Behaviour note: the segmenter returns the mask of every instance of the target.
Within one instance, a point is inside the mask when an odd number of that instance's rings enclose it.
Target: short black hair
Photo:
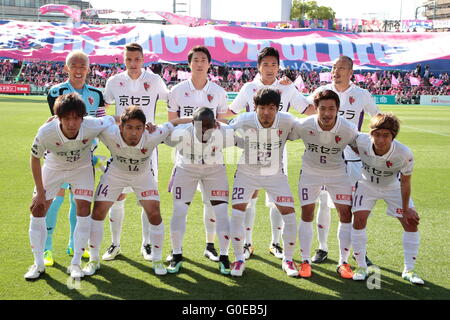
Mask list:
[[[123,127],[127,121],[134,119],[141,121],[145,126],[146,122],[146,117],[144,113],[140,107],[136,106],[128,106],[123,112],[120,117],[120,122]]]
[[[128,51],[134,52],[137,51],[144,55],[142,46],[137,43],[130,43],[125,46],[125,52]]]
[[[272,47],[264,47],[266,48],[262,49],[258,55],[258,60],[257,58],[258,66],[261,64],[262,59],[268,56],[272,56],[276,58],[279,66],[280,62],[279,54],[278,50]]]
[[[209,64],[210,62],[211,64],[211,55],[208,49],[204,46],[197,45],[197,46],[192,47],[188,54],[188,62],[190,65],[193,56],[195,52],[202,52],[207,56]]]
[[[280,104],[281,98],[281,96],[278,90],[276,90],[268,88],[263,88],[259,90],[258,90],[254,96],[253,99],[255,107],[255,110],[258,105],[264,106],[273,104],[278,108]]]
[[[200,107],[195,110],[193,114],[193,120],[196,121],[201,121],[205,120],[213,122],[215,121],[215,116],[213,110],[207,107]]]
[[[83,117],[87,115],[86,111],[86,107],[84,102],[81,96],[77,92],[73,92],[68,94],[64,94],[58,97],[55,102],[53,109],[56,116],[61,119],[71,113],[75,113],[79,117]]]

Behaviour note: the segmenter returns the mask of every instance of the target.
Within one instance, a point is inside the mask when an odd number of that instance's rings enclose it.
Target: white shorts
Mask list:
[[[134,192],[138,200],[153,200],[158,201],[160,200],[156,182],[151,171],[140,174],[131,174],[115,168],[109,168],[102,176],[96,190],[95,197],[95,201],[108,201],[115,202],[125,188],[130,187]]]
[[[282,173],[268,176],[256,175],[250,175],[238,170],[235,175],[232,196],[232,204],[249,203],[253,195],[256,190],[265,189],[268,197],[269,201],[280,206],[294,207],[294,199],[290,189],[287,176]]]
[[[353,200],[352,212],[363,211],[372,211],[373,208],[378,200],[384,200],[387,205],[387,209],[386,213],[390,216],[399,218],[403,217],[402,213],[403,211],[403,207],[401,193],[401,189],[384,189],[373,187],[365,183],[358,182],[357,185]],[[410,208],[414,208],[414,203],[410,197],[409,206]]]
[[[152,153],[151,160],[151,168],[156,184],[158,181],[158,161],[157,148],[155,148]],[[130,187],[126,187],[123,189],[123,193],[128,194],[128,193],[132,193],[134,192],[132,188]],[[139,203],[138,201],[138,205],[140,205]]]
[[[184,202],[191,202],[197,189],[197,185],[201,182],[203,200],[214,201],[223,201],[228,203],[229,193],[229,188],[225,165],[218,165],[216,166],[207,168],[191,169],[176,167],[174,168],[170,186],[173,200],[180,200]]]
[[[323,187],[325,187],[327,192],[330,194],[332,200],[335,204],[352,205],[352,185],[348,175],[330,176],[315,175],[302,172],[300,178],[298,190],[299,198],[302,206],[315,203]]]
[[[42,171],[43,186],[46,192],[46,200],[50,200],[55,198],[63,183],[70,184],[72,193],[73,193],[75,199],[84,200],[92,202],[95,181],[94,180],[94,171],[92,167],[88,166],[70,171],[54,170],[49,168],[44,164]]]
[[[283,152],[283,172],[287,177],[288,173],[288,166],[287,149],[287,145],[285,145]],[[276,207],[274,203],[270,201],[270,200],[268,195],[266,191],[265,196],[265,204],[267,207],[274,208]]]
[[[359,161],[354,161],[350,160],[346,162],[346,169],[349,176],[353,185],[355,185],[357,181],[362,180],[362,163],[359,159]]]

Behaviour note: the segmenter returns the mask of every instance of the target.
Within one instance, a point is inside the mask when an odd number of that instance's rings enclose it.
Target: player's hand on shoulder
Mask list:
[[[52,115],[49,119],[48,117],[48,120],[45,122],[48,123],[56,119],[58,117],[55,115],[53,117]]]
[[[156,131],[157,127],[157,125],[150,122],[146,123],[145,127],[148,133],[152,134],[152,133]]]

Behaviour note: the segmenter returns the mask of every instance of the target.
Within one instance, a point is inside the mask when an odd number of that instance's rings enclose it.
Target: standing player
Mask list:
[[[339,115],[351,122],[357,127],[359,132],[361,129],[365,113],[374,116],[380,112],[373,99],[370,93],[365,89],[360,88],[350,81],[353,74],[353,63],[352,59],[346,56],[340,56],[334,63],[332,69],[332,83],[318,88],[309,98],[311,103],[317,93],[326,90],[331,90],[338,94],[340,102]],[[328,191],[322,190],[319,196],[319,207],[317,217],[317,232],[319,247],[311,261],[314,263],[322,263],[328,258],[328,237],[331,220],[330,207],[333,201],[329,201]],[[344,151],[347,169],[353,184],[353,185],[361,178],[361,161],[359,156],[348,146]],[[367,259],[368,264],[372,264],[368,258]]]
[[[132,43],[125,46],[124,55],[124,59],[126,70],[108,79],[105,89],[105,99],[108,104],[115,102],[115,115],[120,116],[127,106],[135,105],[140,106],[144,113],[148,122],[154,122],[157,102],[159,99],[166,100],[168,92],[166,86],[160,76],[152,73],[143,69],[144,59],[143,49],[138,43]],[[120,239],[124,214],[124,210],[125,194],[121,194],[110,210],[110,225],[112,237],[112,244],[102,258],[105,260],[113,260],[120,252]],[[146,213],[143,208],[141,213],[142,229],[142,243],[141,252],[146,260],[151,260],[150,227]],[[157,151],[153,152],[151,161],[152,167],[156,181],[158,180],[157,163]],[[129,188],[125,188],[126,192],[131,192]]]
[[[105,129],[115,123],[113,117],[93,118],[89,117],[83,118],[86,113],[85,103],[76,92],[58,97],[55,102],[54,112],[58,119],[47,123],[40,127],[36,136],[32,147],[31,166],[35,187],[35,191],[30,209],[31,213],[29,233],[32,250],[35,262],[24,276],[28,280],[39,278],[45,271],[43,251],[47,235],[45,218],[47,210],[57,193],[62,183],[69,183],[72,187],[77,209],[77,221],[74,233],[74,256],[67,271],[74,278],[81,278],[83,273],[80,267],[81,257],[89,237],[90,227],[90,209],[94,188],[94,174],[91,161],[91,141],[95,138]],[[46,151],[48,152],[42,168],[40,160]]]
[[[152,152],[170,133],[175,125],[180,122],[180,119],[165,124],[151,134],[145,132],[146,118],[142,110],[138,107],[133,106],[127,108],[122,114],[120,120],[120,127],[112,126],[99,135],[99,139],[107,146],[111,153],[111,159],[105,172],[101,178],[95,196],[95,201],[91,221],[90,245],[91,251],[91,257],[89,262],[83,269],[84,275],[93,275],[100,267],[100,260],[99,251],[103,237],[104,221],[109,209],[125,187],[131,187],[134,191],[146,214],[150,224],[150,237],[153,248],[152,256],[153,260],[153,269],[157,275],[163,275],[167,273],[162,261],[162,249],[164,238],[164,226],[160,214],[159,195],[157,185],[152,172],[150,162]]]
[[[255,93],[262,88],[269,88],[280,91],[281,96],[279,107],[279,111],[288,112],[292,106],[300,113],[313,114],[313,108],[303,95],[297,90],[293,84],[287,85],[281,84],[277,77],[279,70],[279,53],[274,47],[267,47],[259,52],[257,66],[260,77],[244,85],[235,99],[230,106],[227,116],[235,115],[244,109],[248,112],[253,111],[255,106],[253,100]],[[272,229],[272,237],[269,252],[278,258],[282,259],[283,255],[282,248],[280,244],[280,238],[283,220],[276,206],[268,201],[266,202],[270,208],[270,218]],[[252,243],[252,234],[256,208],[257,194],[257,190],[249,202],[249,206],[246,211],[245,223],[246,227],[245,243],[244,247],[246,260],[253,254],[254,250]],[[287,152],[284,151],[283,158],[284,170],[287,175]]]
[[[73,51],[67,55],[64,69],[68,74],[68,79],[66,82],[53,86],[49,91],[47,98],[51,114],[54,115],[53,108],[56,100],[59,96],[73,92],[79,93],[85,104],[87,114],[94,117],[101,117],[105,115],[105,105],[102,92],[96,88],[86,84],[86,79],[89,72],[89,58],[83,51]],[[65,190],[70,187],[66,183],[60,190],[54,199],[46,215],[47,233],[47,238],[45,246],[44,255],[45,266],[51,266],[54,264],[52,243],[54,230],[56,226],[57,214],[64,200]],[[69,243],[67,249],[67,254],[73,255],[73,233],[76,225],[77,213],[73,192],[69,192],[70,206],[69,216],[70,226],[70,230]],[[83,257],[89,258],[89,253],[87,250],[83,252]],[[93,164],[95,165],[98,161],[97,157],[93,155]],[[95,150],[96,144],[94,141],[92,151]]]
[[[213,110],[215,118],[220,119],[224,117],[228,110],[227,97],[225,90],[218,85],[208,80],[208,71],[211,65],[211,56],[209,50],[203,46],[195,46],[190,51],[188,55],[188,63],[192,73],[192,78],[181,82],[172,88],[169,95],[168,110],[168,116],[169,120],[181,117],[192,116],[196,109],[200,107],[205,106]],[[215,223],[216,219],[213,208],[209,199],[205,194],[202,180],[199,181],[200,188],[204,205],[204,222],[206,233],[206,247],[204,253],[205,256],[213,261],[219,261],[219,257],[214,247],[215,229]]]
[[[354,216],[352,234],[352,244],[359,268],[354,272],[353,280],[365,280],[367,276],[367,264],[365,259],[367,239],[366,228],[368,218],[377,200],[383,199],[387,205],[387,215],[398,218],[404,230],[403,236],[404,266],[402,277],[414,284],[424,285],[424,281],[413,271],[419,249],[420,235],[418,231],[419,215],[415,210],[411,195],[411,177],[414,165],[412,150],[395,140],[400,128],[399,121],[393,114],[379,114],[373,117],[370,122],[370,134],[360,134],[355,142],[363,163],[362,178],[358,181],[353,202],[352,212]]]
[[[292,259],[295,247],[296,235],[296,221],[293,196],[290,190],[287,177],[283,170],[282,157],[287,137],[296,122],[293,116],[284,112],[278,112],[280,105],[280,94],[273,89],[263,88],[258,91],[254,97],[255,112],[247,112],[235,118],[230,124],[244,139],[244,150],[235,175],[232,197],[232,213],[230,229],[231,229],[232,243],[236,259],[232,265],[231,276],[242,276],[245,266],[244,244],[245,236],[245,218],[247,206],[256,190],[265,189],[270,201],[274,203],[281,215],[284,226],[282,230],[282,235],[285,248],[282,263],[282,269],[290,276],[297,276],[298,270]]]
[[[222,148],[234,146],[234,130],[225,125],[216,122],[214,111],[208,107],[200,107],[195,110],[192,123],[178,126],[166,141],[167,145],[176,146],[176,159],[171,184],[173,203],[173,213],[171,221],[171,236],[173,256],[168,267],[168,273],[178,273],[182,264],[182,245],[186,227],[187,212],[199,183],[203,185],[202,189],[203,197],[209,201],[214,211],[215,225],[220,247],[219,268],[220,272],[226,275],[230,273],[230,265],[228,256],[230,231],[229,230],[229,218],[227,213],[229,189]]]
[[[314,218],[315,203],[323,186],[325,186],[330,194],[339,214],[340,220],[338,231],[340,254],[337,272],[344,278],[352,278],[353,274],[350,266],[347,262],[351,243],[351,223],[352,217],[351,213],[352,185],[346,169],[343,153],[345,147],[356,140],[358,133],[354,125],[342,117],[338,116],[340,103],[338,95],[333,90],[325,90],[317,94],[314,98],[314,104],[316,108],[317,114],[300,120],[301,125],[294,128],[290,139],[301,138],[305,146],[305,151],[302,157],[302,165],[298,190],[302,213],[299,225],[299,234],[302,262],[299,272],[300,277],[311,277],[311,258],[310,254],[313,235],[313,229],[312,222]]]

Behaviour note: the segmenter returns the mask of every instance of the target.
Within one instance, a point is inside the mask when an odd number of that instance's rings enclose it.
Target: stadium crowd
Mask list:
[[[428,65],[423,68],[419,63],[414,71],[391,71],[359,72],[357,79],[355,74],[353,81],[375,95],[395,95],[397,103],[419,103],[420,95],[450,95],[450,78],[448,72],[435,75],[431,72]],[[8,60],[0,61],[0,80],[5,83],[31,84],[36,86],[49,88],[54,85],[65,81],[66,75],[63,62],[19,62],[16,67],[20,69],[20,74],[16,76],[13,75],[14,64]],[[210,79],[220,85],[228,92],[238,92],[246,82],[252,81],[257,75],[257,68],[236,68],[213,66],[210,71]],[[170,87],[185,79],[184,77],[189,76],[189,68],[185,65],[153,64],[146,67],[153,72],[160,75]],[[311,93],[316,89],[328,82],[320,80],[320,73],[316,71],[302,71],[286,69],[280,71],[280,76],[285,75],[294,82],[301,75],[304,85],[300,90],[305,94]],[[104,87],[108,78],[123,71],[125,67],[118,63],[108,65],[92,65],[88,80],[89,84],[95,87]],[[410,76],[418,79],[419,85],[411,85]],[[393,76],[399,84],[392,84]]]

